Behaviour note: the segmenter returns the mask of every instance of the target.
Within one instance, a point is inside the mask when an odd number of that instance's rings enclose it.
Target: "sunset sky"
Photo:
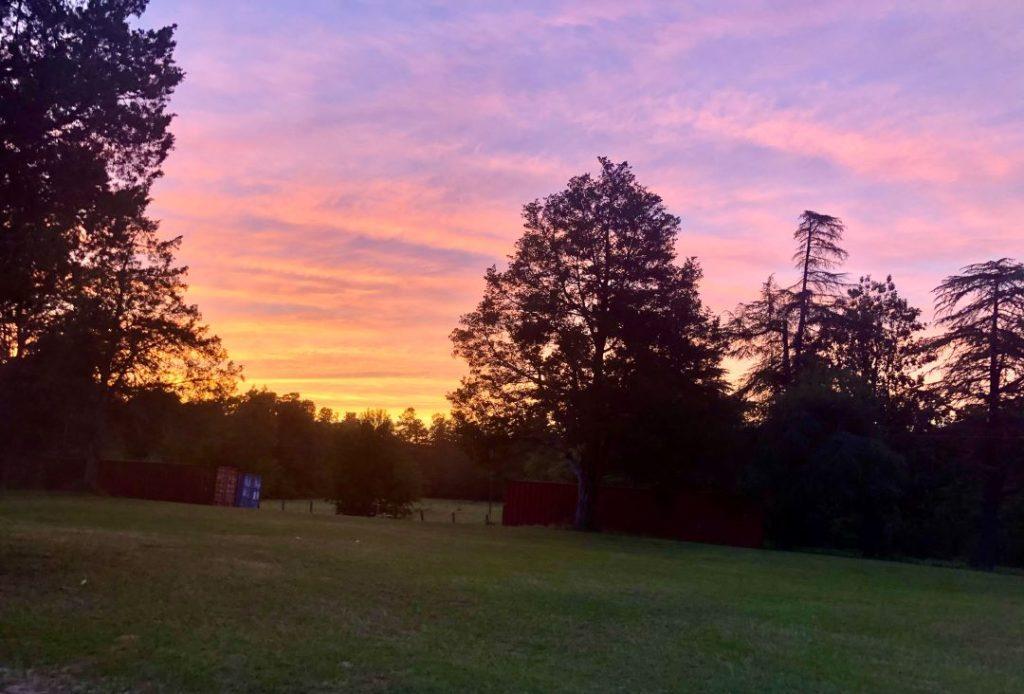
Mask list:
[[[791,231],[804,208],[841,216],[847,224],[850,275],[889,274],[931,320],[931,286],[966,262],[1024,253],[1024,3],[971,1],[861,2],[341,2],[268,3],[153,0],[143,24],[178,23],[178,60],[188,74],[173,101],[177,144],[154,191],[153,212],[167,235],[184,235],[182,258],[191,268],[191,295],[254,385],[303,395],[340,411],[414,406],[424,414],[446,409],[445,393],[455,386],[463,367],[451,356],[448,333],[480,297],[484,268],[502,261],[520,232],[521,204],[560,189],[573,174],[595,170],[598,154],[631,162],[638,177],[684,220],[677,252],[699,257],[706,273],[702,292],[710,308],[720,313],[751,297],[769,272],[790,279]]]

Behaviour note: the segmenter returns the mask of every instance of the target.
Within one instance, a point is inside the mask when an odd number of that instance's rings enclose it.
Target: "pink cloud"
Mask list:
[[[310,3],[301,13],[276,5],[179,1],[154,6],[159,21],[179,22],[180,60],[190,75],[174,101],[177,146],[156,189],[153,210],[168,234],[184,234],[183,259],[192,266],[192,296],[254,383],[301,393],[342,410],[376,406],[441,410],[463,367],[450,356],[449,331],[478,298],[484,268],[508,254],[520,230],[521,204],[560,189],[571,175],[592,169],[599,153],[632,162],[639,178],[684,219],[677,251],[702,259],[706,303],[719,312],[752,295],[765,275],[790,273],[790,236],[796,217],[806,207],[836,214],[847,220],[851,274],[892,272],[914,301],[929,307],[931,285],[962,262],[992,255],[1024,255],[1019,228],[1024,184],[1024,138],[1018,104],[1024,11],[1007,3],[793,3],[727,2],[703,9],[655,2],[451,3],[420,5]]]

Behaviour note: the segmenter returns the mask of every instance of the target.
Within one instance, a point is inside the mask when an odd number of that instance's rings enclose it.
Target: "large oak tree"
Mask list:
[[[465,315],[452,335],[456,354],[468,361],[469,374],[451,397],[456,410],[482,417],[493,415],[505,421],[543,422],[555,432],[579,479],[575,525],[582,530],[595,528],[595,504],[601,477],[607,471],[614,448],[614,421],[634,390],[647,383],[687,385],[692,397],[718,397],[725,390],[720,363],[722,348],[715,323],[701,303],[697,285],[702,273],[693,258],[677,262],[675,248],[681,220],[667,211],[661,198],[638,183],[628,165],[600,158],[600,174],[575,176],[564,190],[524,206],[524,231],[504,271],[492,266],[486,273],[484,295],[477,309]]]
[[[174,62],[174,27],[138,28],[147,0],[21,0],[0,3],[0,421],[1,457],[8,458],[17,447],[87,455],[94,462],[102,445],[104,422],[111,400],[147,389],[160,389],[182,395],[221,393],[232,388],[237,371],[203,323],[197,308],[185,301],[185,269],[175,261],[179,238],[161,239],[156,222],[146,215],[150,188],[173,144],[167,100],[184,75]],[[74,427],[88,430],[70,452],[46,429],[67,431]]]
[[[174,62],[173,26],[154,30],[133,28],[130,23],[145,10],[146,0],[93,0],[85,3],[66,0],[19,0],[0,4],[0,363],[27,355],[35,341],[66,313],[68,302],[78,290],[75,264],[85,238],[113,192],[133,189],[144,196],[173,144],[167,100],[184,75]]]

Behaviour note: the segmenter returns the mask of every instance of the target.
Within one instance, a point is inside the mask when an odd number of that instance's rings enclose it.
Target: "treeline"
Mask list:
[[[427,425],[410,407],[395,419],[381,409],[339,414],[294,394],[278,395],[264,389],[252,389],[238,396],[182,402],[176,395],[155,389],[137,394],[112,408],[102,456],[116,459],[172,461],[211,467],[230,465],[263,475],[265,498],[317,498],[337,501],[339,512],[362,515],[405,515],[411,502],[423,496],[464,499],[501,499],[503,480],[511,476],[550,476],[559,472],[542,469],[538,452],[528,452],[494,461],[480,445],[479,433],[473,426],[438,413]],[[74,454],[74,450],[63,449],[63,455]],[[60,449],[51,449],[51,455],[60,455]]]
[[[969,557],[978,567],[1024,562],[1024,266],[1006,257],[969,265],[938,283],[931,327],[886,273],[852,280],[845,274],[844,225],[838,217],[807,210],[796,223],[792,276],[767,278],[732,314],[716,317],[700,299],[701,266],[695,258],[677,256],[682,222],[622,164],[600,159],[600,173],[573,177],[565,189],[523,207],[524,230],[505,266],[486,271],[484,297],[451,334],[455,352],[469,368],[451,399],[451,416],[425,425],[410,412],[395,421],[376,411],[339,418],[296,396],[257,391],[236,395],[239,372],[186,296],[186,270],[175,259],[180,238],[164,239],[147,211],[150,190],[173,143],[166,103],[183,76],[174,61],[173,28],[136,28],[146,2],[41,0],[0,6],[0,484],[43,458],[79,457],[92,462],[81,485],[90,487],[98,459],[107,456],[238,466],[264,474],[267,495],[333,498],[342,512],[401,515],[418,494],[483,497],[495,481],[511,476],[575,479],[578,486],[577,528],[597,529],[596,502],[602,484],[650,485],[666,498],[679,488],[710,488],[754,496],[766,507],[769,540],[774,546],[831,548],[877,556]],[[738,386],[728,381],[722,364],[731,355],[749,366]]]
[[[725,317],[714,316],[701,302],[698,286],[703,272],[695,258],[675,259],[682,220],[666,211],[662,199],[638,183],[628,165],[601,159],[600,174],[573,177],[565,190],[524,206],[524,230],[505,269],[488,269],[483,299],[452,334],[456,352],[468,362],[469,374],[451,397],[455,415],[489,431],[512,431],[546,441],[568,459],[578,481],[577,528],[593,529],[600,484],[615,480],[651,485],[667,494],[679,487],[713,487],[756,496],[766,507],[768,537],[775,546],[833,548],[877,556],[970,557],[977,566],[991,568],[997,561],[1024,562],[1024,506],[1021,495],[1024,425],[1024,265],[1005,258],[967,266],[935,287],[937,319],[928,333],[920,310],[902,298],[892,277],[851,280],[843,273],[845,225],[836,217],[806,210],[794,230],[793,276],[765,279],[757,296]],[[749,367],[737,388],[726,382],[721,364],[731,354]]]
[[[158,460],[208,465],[234,465],[263,474],[269,496],[333,498],[344,512],[401,514],[419,493],[486,499],[503,468],[483,449],[472,425],[439,417],[428,428],[410,412],[394,423],[385,413],[373,411],[341,418],[298,397],[254,390],[235,396],[240,372],[187,298],[186,269],[175,260],[181,238],[164,238],[147,212],[150,192],[173,145],[167,101],[184,76],[174,59],[173,26],[150,30],[136,26],[147,2],[41,0],[0,6],[0,487],[39,481],[42,461],[83,460],[88,464],[81,488],[94,487],[98,461],[105,457]]]

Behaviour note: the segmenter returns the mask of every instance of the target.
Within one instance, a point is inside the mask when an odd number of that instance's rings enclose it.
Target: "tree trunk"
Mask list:
[[[788,386],[792,380],[791,373],[792,375],[788,326],[784,321],[781,331],[782,353],[782,373],[783,385]]]
[[[10,455],[5,449],[0,452],[0,492],[8,490],[11,463],[10,462]]]
[[[582,458],[576,470],[578,486],[577,501],[574,522],[574,526],[577,530],[588,531],[597,531],[596,506],[598,487],[598,477],[596,462],[592,452],[588,451]]]
[[[97,389],[92,416],[92,430],[90,434],[90,440],[86,454],[85,469],[83,484],[86,490],[94,492],[99,491],[99,468],[105,436],[108,400],[105,394],[105,390],[102,386]]]
[[[806,244],[802,271],[801,286],[798,320],[793,346],[793,368],[796,373],[802,368],[804,344],[804,336],[809,310],[808,279],[808,268],[811,252],[813,229],[809,229]]]
[[[1000,521],[999,516],[1006,476],[1006,470],[1002,460],[1002,449],[997,444],[1001,431],[1000,425],[1001,403],[1001,375],[998,337],[1000,310],[1000,289],[997,282],[993,290],[992,313],[990,321],[989,344],[989,371],[988,414],[983,457],[985,476],[978,531],[978,540],[972,562],[975,567],[986,570],[994,570],[999,554]]]
[[[1000,520],[1000,509],[1004,493],[1006,471],[1001,462],[991,461],[995,464],[988,468],[983,493],[979,526],[979,536],[972,561],[972,565],[977,568],[989,571],[994,569],[999,558],[1001,525]],[[990,446],[990,450],[994,451],[994,446]]]

